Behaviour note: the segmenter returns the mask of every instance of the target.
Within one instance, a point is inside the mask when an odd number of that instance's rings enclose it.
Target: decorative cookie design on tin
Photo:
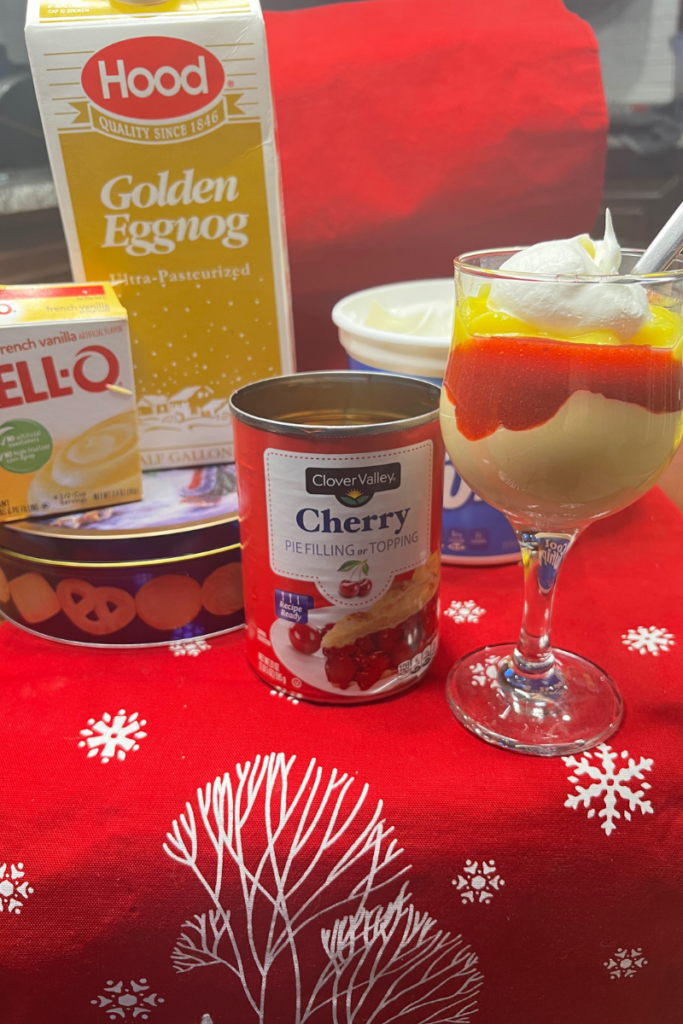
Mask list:
[[[61,610],[61,605],[55,592],[43,576],[35,572],[30,572],[13,578],[9,583],[9,590],[13,601],[20,615],[24,621],[30,624],[38,624],[51,618]]]
[[[94,587],[89,582],[76,578],[62,580],[57,587],[57,595],[62,608],[73,624],[90,635],[103,636],[119,631],[129,624],[135,617],[136,611],[134,599],[127,591],[113,587]]]
[[[188,624],[199,614],[202,606],[202,589],[199,583],[191,577],[178,574],[166,574],[152,579],[145,583],[136,594],[135,601],[138,616],[151,628],[161,631],[168,632]]]
[[[232,562],[218,568],[207,577],[202,586],[202,602],[205,609],[213,615],[222,616],[232,615],[244,607],[242,568],[240,562]]]
[[[11,598],[9,583],[1,567],[0,570],[0,604],[4,604],[9,602]]]

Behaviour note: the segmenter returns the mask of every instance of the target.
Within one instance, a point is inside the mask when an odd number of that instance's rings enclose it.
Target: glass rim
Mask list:
[[[460,255],[453,261],[455,270],[473,276],[477,276],[489,280],[502,278],[514,281],[538,283],[585,284],[598,284],[605,283],[625,285],[636,284],[650,285],[683,282],[683,255],[678,254],[673,263],[678,262],[679,268],[648,274],[585,274],[581,275],[533,273],[521,271],[496,269],[473,266],[465,261],[473,258],[490,257],[501,255],[513,255],[530,246],[512,246],[490,249],[469,251]],[[640,249],[622,248],[622,255],[641,256],[644,250]]]

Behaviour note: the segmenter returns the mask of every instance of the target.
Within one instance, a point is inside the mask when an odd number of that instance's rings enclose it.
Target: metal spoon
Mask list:
[[[665,271],[683,248],[683,202],[672,215],[647,248],[630,272],[630,274],[651,274]]]

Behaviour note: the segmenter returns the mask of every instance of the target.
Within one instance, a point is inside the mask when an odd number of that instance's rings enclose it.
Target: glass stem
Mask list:
[[[551,618],[556,578],[567,552],[579,533],[579,529],[564,533],[553,533],[517,530],[517,536],[521,547],[524,572],[524,611],[519,640],[512,659],[517,670],[521,675],[520,683],[525,690],[551,687],[555,684],[550,678],[553,674],[554,658],[551,645]]]

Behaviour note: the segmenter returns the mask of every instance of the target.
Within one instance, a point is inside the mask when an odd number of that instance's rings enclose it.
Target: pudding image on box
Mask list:
[[[140,500],[142,489],[133,371],[126,313],[109,284],[0,287],[0,521],[55,514]]]
[[[293,372],[294,367],[284,231],[263,19],[257,0],[186,0],[149,6],[90,0],[62,5],[30,0],[27,21],[27,43],[75,279],[109,280],[129,312],[143,469],[232,461],[232,426],[227,401],[235,388],[258,379]]]

